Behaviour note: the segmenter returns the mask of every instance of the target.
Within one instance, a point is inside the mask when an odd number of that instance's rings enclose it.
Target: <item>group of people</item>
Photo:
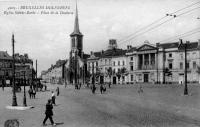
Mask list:
[[[28,89],[29,97],[31,99],[35,99],[36,91],[37,90],[33,89],[30,87],[29,91]]]
[[[56,125],[53,120],[52,115],[53,117],[53,104],[55,107],[56,104],[55,99],[56,101],[56,96],[53,90],[52,92],[51,99],[48,99],[46,106],[45,115],[45,117],[43,121],[43,126],[47,125],[46,124],[47,119],[49,119],[52,125],[55,126]],[[59,87],[56,88],[57,96],[59,96],[60,92]]]
[[[75,84],[75,89],[80,90],[81,86],[81,83],[77,83],[79,84]]]

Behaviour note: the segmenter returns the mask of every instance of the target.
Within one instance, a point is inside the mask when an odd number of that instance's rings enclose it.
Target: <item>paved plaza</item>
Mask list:
[[[176,85],[162,85],[144,84],[140,85],[136,84],[134,85],[114,85],[103,94],[101,94],[98,88],[96,94],[92,94],[91,90],[88,88],[82,88],[79,90],[75,90],[73,86],[68,86],[65,89],[64,86],[59,86],[61,95],[56,98],[57,106],[54,106],[54,114],[53,118],[58,127],[196,127],[200,126],[200,102],[199,100],[200,86],[196,85],[188,85],[190,96],[184,96],[183,93],[184,86]],[[44,92],[37,92],[36,99],[32,99],[30,100],[27,95],[27,105],[35,107],[27,110],[16,110],[6,109],[6,106],[11,105],[12,101],[12,93],[11,88],[6,88],[3,92],[0,88],[0,97],[1,101],[0,106],[0,127],[4,127],[4,122],[9,119],[18,119],[20,123],[20,127],[38,127],[42,126],[42,122],[44,118],[45,105],[47,101],[51,96],[51,90],[55,90],[58,85],[54,85],[48,84],[48,91]],[[20,93],[17,93],[17,99],[18,105],[23,105],[23,92]],[[139,87],[142,85],[143,93],[138,93]],[[49,121],[47,121],[47,126],[51,126]]]

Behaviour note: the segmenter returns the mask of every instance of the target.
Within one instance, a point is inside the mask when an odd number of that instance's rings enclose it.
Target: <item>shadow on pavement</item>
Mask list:
[[[63,125],[65,123],[63,122],[58,123],[60,122],[58,122],[54,124],[56,124],[56,126],[59,125]]]

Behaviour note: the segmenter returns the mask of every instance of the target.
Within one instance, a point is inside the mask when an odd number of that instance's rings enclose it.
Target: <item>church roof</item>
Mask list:
[[[75,17],[74,30],[70,35],[71,36],[77,35],[82,36],[84,35],[80,32],[79,28],[79,24],[78,15],[77,2],[76,4],[76,12]]]

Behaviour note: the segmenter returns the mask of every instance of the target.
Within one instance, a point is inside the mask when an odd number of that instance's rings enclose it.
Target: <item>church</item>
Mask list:
[[[74,25],[74,31],[70,34],[71,48],[69,62],[68,73],[69,73],[67,77],[68,77],[69,82],[73,84],[81,83],[84,84],[86,79],[85,78],[87,74],[87,68],[86,59],[90,56],[86,54],[84,54],[83,49],[83,35],[80,31],[79,26],[79,22],[78,13],[77,2],[76,4],[75,20]]]

